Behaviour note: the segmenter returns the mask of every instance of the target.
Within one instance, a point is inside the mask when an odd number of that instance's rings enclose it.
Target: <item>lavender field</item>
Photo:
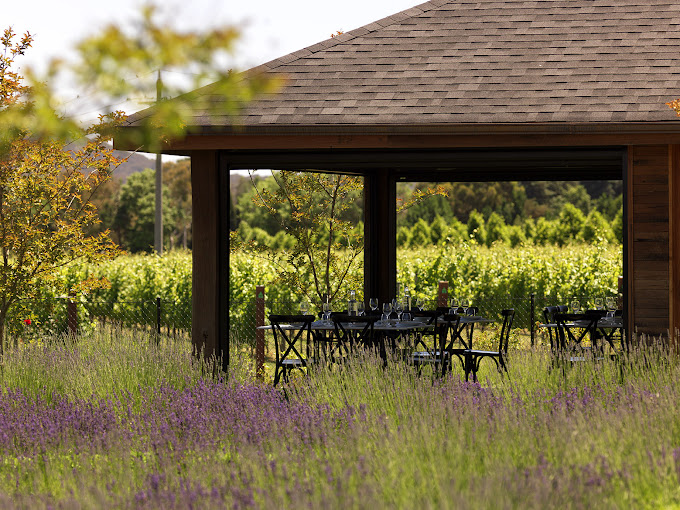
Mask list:
[[[553,370],[543,349],[512,351],[509,377],[501,377],[490,364],[482,374],[480,384],[464,383],[457,372],[441,381],[417,376],[411,368],[395,361],[385,368],[369,355],[350,365],[293,379],[285,389],[253,380],[250,359],[235,348],[229,381],[213,378],[213,367],[196,361],[187,342],[147,339],[118,330],[70,340],[43,339],[10,351],[2,363],[0,405],[0,507],[5,508],[546,508],[655,508],[680,506],[680,366],[653,347],[632,354],[625,363],[607,362]]]

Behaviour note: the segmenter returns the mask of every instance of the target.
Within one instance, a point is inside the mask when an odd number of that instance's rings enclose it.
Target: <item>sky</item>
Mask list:
[[[230,66],[235,69],[247,69],[326,39],[338,31],[348,31],[421,3],[422,0],[347,0],[333,2],[309,0],[164,0],[157,1],[176,28],[195,29],[202,26],[236,25],[241,29],[242,35],[235,59]],[[49,58],[69,55],[77,42],[107,24],[113,22],[124,24],[133,18],[145,2],[140,0],[117,0],[113,2],[86,0],[5,0],[0,11],[0,28],[5,29],[10,25],[19,36],[28,30],[34,37],[33,47],[18,62],[40,68]],[[64,90],[63,100],[68,100],[76,92]]]
[[[210,28],[227,25],[239,26],[241,36],[233,61],[227,63],[229,67],[238,70],[248,69],[327,39],[338,31],[350,31],[421,3],[425,0],[345,0],[332,2],[313,0],[158,0],[154,4],[163,7],[161,11],[177,29],[195,30],[204,26]],[[20,66],[28,65],[39,70],[44,69],[45,63],[55,57],[68,58],[73,55],[76,43],[110,23],[125,25],[135,18],[141,7],[147,2],[140,0],[99,1],[95,0],[5,0],[0,11],[0,30],[11,26],[18,37],[28,30],[34,37],[32,47],[15,62]],[[65,84],[56,90],[63,103],[73,112],[77,112],[83,122],[93,121],[100,112],[99,108],[91,106],[78,91]],[[142,108],[127,104],[115,105],[129,114]],[[171,156],[163,156],[164,160],[176,160]]]

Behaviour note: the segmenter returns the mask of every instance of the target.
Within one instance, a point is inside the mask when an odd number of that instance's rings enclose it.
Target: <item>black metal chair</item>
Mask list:
[[[600,336],[597,329],[597,324],[606,312],[598,310],[589,310],[582,313],[555,313],[554,318],[558,340],[557,348],[554,352],[558,361],[566,361],[572,364],[578,362],[603,359],[602,346],[599,342]],[[585,345],[589,340],[591,345]]]
[[[477,381],[477,374],[481,361],[486,358],[491,358],[496,364],[498,370],[508,372],[507,365],[507,357],[509,337],[515,314],[515,309],[503,309],[501,313],[503,321],[499,337],[498,350],[494,351],[487,351],[471,349],[464,350],[465,361],[464,365],[466,382],[471,372],[473,376],[473,381]]]
[[[374,329],[374,324],[380,318],[373,315],[368,315],[359,316],[344,314],[334,314],[331,316],[334,326],[335,338],[338,347],[337,350],[341,355],[340,357],[349,355],[358,347],[362,347],[373,348],[380,347]],[[380,349],[381,356],[385,357],[384,343]]]
[[[412,353],[411,358],[411,362],[417,369],[419,374],[424,366],[431,366],[435,375],[444,374],[446,371],[451,369],[451,357],[455,355],[459,358],[462,364],[464,364],[464,347],[455,347],[455,343],[458,338],[457,332],[460,328],[460,315],[454,314],[446,314],[439,316],[439,312],[435,310],[433,322],[433,334],[429,343],[423,339],[420,344],[423,350],[417,350]]]
[[[554,321],[554,315],[560,312],[558,306],[547,306],[543,308],[544,323],[544,327],[547,331],[548,334],[551,352],[556,352],[559,348],[559,340],[557,332],[557,326]]]
[[[277,315],[271,314],[269,319],[274,337],[276,355],[274,379],[274,387],[278,384],[281,378],[288,383],[290,373],[297,368],[302,371],[315,361],[310,356],[312,344],[311,325],[315,318],[313,315]],[[301,355],[300,346],[304,343],[306,357]]]
[[[411,363],[420,371],[424,366],[436,363],[437,356],[440,356],[438,344],[437,340],[438,336],[438,319],[439,313],[436,311],[422,310],[413,310],[412,315],[414,320],[423,319],[423,329],[418,330],[414,335],[413,350],[410,357]]]

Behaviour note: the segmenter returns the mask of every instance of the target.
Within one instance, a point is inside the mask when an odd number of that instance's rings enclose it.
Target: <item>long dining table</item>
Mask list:
[[[452,349],[456,351],[473,348],[473,335],[476,326],[492,324],[495,320],[479,315],[467,315],[460,313],[460,321],[457,328],[452,328],[447,339],[438,337],[438,333],[434,331],[434,324],[429,324],[425,317],[414,317],[414,320],[376,320],[373,324],[373,343],[371,347],[375,349],[386,366],[390,352],[396,353],[401,350],[400,356],[406,360],[410,359],[409,354],[409,349],[413,350],[416,340],[416,335],[427,334],[432,334],[436,349],[445,349],[459,342],[463,349]],[[342,345],[336,335],[336,328],[332,319],[322,319],[312,322],[310,327],[313,357],[317,359],[325,359],[329,361],[336,361],[343,358],[348,352],[348,345]],[[344,323],[343,327],[347,330],[360,332],[365,325]],[[291,330],[300,329],[300,324],[289,324],[281,327]],[[273,330],[271,325],[257,326],[259,330]],[[439,345],[440,339],[446,345]],[[442,311],[438,318],[446,314]]]

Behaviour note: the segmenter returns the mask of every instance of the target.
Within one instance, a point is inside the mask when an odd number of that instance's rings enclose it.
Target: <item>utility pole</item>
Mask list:
[[[162,255],[163,251],[163,229],[162,206],[162,155],[159,149],[156,155],[155,176],[155,215],[154,232],[155,250],[158,255]],[[162,96],[162,89],[161,72],[159,68],[156,85],[157,93],[156,104],[160,103]]]

